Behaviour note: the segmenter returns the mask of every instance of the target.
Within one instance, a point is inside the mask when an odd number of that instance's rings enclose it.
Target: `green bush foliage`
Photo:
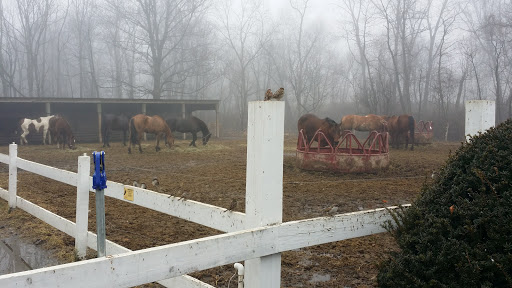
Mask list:
[[[379,287],[512,287],[512,132],[512,120],[511,119],[489,130],[485,133],[475,136],[461,146],[448,160],[432,184],[423,186],[421,194],[412,207],[394,214],[395,221],[388,223],[387,227],[396,240],[400,248],[400,252],[392,253],[389,259],[382,264],[379,271],[378,282]]]

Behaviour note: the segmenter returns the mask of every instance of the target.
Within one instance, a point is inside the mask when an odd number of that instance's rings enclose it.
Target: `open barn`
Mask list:
[[[219,136],[219,119],[218,114],[219,100],[169,100],[125,99],[87,99],[81,98],[77,99],[69,98],[0,98],[0,145],[19,141],[19,135],[15,134],[20,119],[24,118],[35,119],[39,117],[58,114],[66,118],[72,127],[76,140],[83,143],[101,142],[101,117],[103,113],[124,114],[130,116],[141,114],[180,117],[184,118],[196,112],[208,112],[208,121],[211,125],[210,129],[215,136]],[[39,133],[30,133],[27,138],[28,142],[40,144],[43,136]],[[113,140],[120,140],[122,136],[118,133],[113,133]]]

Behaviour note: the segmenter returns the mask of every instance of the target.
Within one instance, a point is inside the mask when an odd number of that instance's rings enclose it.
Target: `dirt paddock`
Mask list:
[[[76,172],[78,155],[104,150],[107,176],[108,180],[129,184],[135,181],[146,184],[149,189],[172,195],[179,196],[186,192],[187,198],[227,208],[234,197],[239,205],[233,210],[245,212],[246,138],[232,139],[211,139],[207,146],[188,147],[189,140],[177,140],[173,149],[165,148],[155,153],[154,142],[150,141],[143,143],[144,153],[128,154],[122,143],[112,143],[110,148],[103,149],[100,144],[77,144],[78,150],[59,150],[54,146],[31,145],[18,147],[19,157],[51,166]],[[450,153],[459,147],[461,143],[437,143],[415,147],[415,151],[390,150],[390,168],[375,174],[342,175],[325,172],[303,171],[295,167],[295,153],[296,135],[285,136],[284,171],[283,222],[327,215],[323,210],[335,203],[340,203],[341,213],[357,211],[412,202],[418,195],[423,184],[431,181],[431,172],[442,166]],[[386,252],[398,249],[387,233],[294,250],[282,254],[282,287],[377,287],[376,277],[379,263],[386,257]],[[106,202],[106,230],[108,239],[133,250],[157,246],[219,234],[219,231],[107,197]],[[34,242],[51,251],[62,263],[74,261],[74,239],[54,229],[20,210],[7,214],[7,202],[0,199],[0,236],[15,233]],[[18,195],[74,222],[75,214],[76,188],[20,170],[18,174]],[[217,287],[227,287],[229,279],[236,272],[232,265],[228,265],[194,273],[192,276]],[[0,163],[0,187],[8,189],[8,166]],[[89,231],[95,231],[94,194],[90,199]],[[158,177],[160,184],[158,188],[151,186],[153,177]],[[8,155],[8,146],[2,146],[0,152]],[[236,281],[231,281],[230,287],[234,287]],[[147,287],[159,285],[147,283]]]

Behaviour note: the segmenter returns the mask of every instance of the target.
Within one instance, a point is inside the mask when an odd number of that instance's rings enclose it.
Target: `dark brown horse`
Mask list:
[[[340,125],[342,130],[348,130],[367,131],[371,132],[372,131],[383,132],[387,130],[387,123],[385,119],[381,116],[373,114],[370,114],[365,116],[353,115],[347,115],[342,117]]]
[[[410,115],[405,114],[398,116],[394,115],[386,118],[388,125],[388,130],[390,134],[391,139],[391,143],[395,148],[399,148],[402,139],[405,138],[405,149],[407,149],[409,142],[409,138],[411,138],[411,149],[409,150],[414,150],[414,138],[415,122],[414,117]]]
[[[335,145],[336,142],[338,142],[341,135],[342,130],[340,129],[340,125],[333,120],[327,117],[328,118],[321,119],[316,116],[312,114],[305,114],[299,118],[298,123],[298,131],[303,130],[304,135],[308,143],[313,140],[318,141],[317,139],[312,139],[317,131],[320,130],[324,133],[327,139],[331,145]],[[319,145],[321,147],[329,146],[329,143],[326,143],[325,140],[321,139]]]
[[[129,121],[130,121],[129,117],[123,114],[118,115],[114,114],[104,114],[102,117],[102,129],[103,143],[103,147],[110,147],[110,140],[112,131],[114,130],[123,132],[123,145],[126,146],[126,137],[129,127]]]
[[[72,131],[71,127],[66,119],[62,117],[56,117],[55,119],[53,131],[52,133],[55,133],[59,149],[62,144],[62,149],[66,149],[65,148],[67,144],[70,149],[76,149],[75,144],[75,138]]]
[[[157,152],[160,150],[159,143],[160,139],[164,134],[166,137],[166,143],[170,148],[173,143],[174,145],[174,139],[172,135],[171,130],[163,118],[157,115],[151,117],[143,114],[138,114],[131,118],[129,124],[130,143],[129,145],[128,152],[131,153],[131,148],[132,144],[138,144],[139,148],[139,152],[142,153],[142,150],[140,142],[145,132],[147,133],[151,133],[156,135],[156,146],[155,148]]]
[[[189,146],[197,147],[195,143],[197,139],[197,133],[200,132],[202,133],[202,144],[206,145],[211,136],[211,134],[207,126],[203,121],[198,118],[194,116],[191,116],[187,118],[181,118],[169,117],[165,119],[167,123],[171,130],[171,131],[175,131],[185,133],[190,132],[193,138]]]

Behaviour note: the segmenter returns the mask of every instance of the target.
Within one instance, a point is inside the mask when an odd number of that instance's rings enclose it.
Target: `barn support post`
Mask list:
[[[9,211],[16,208],[17,204],[16,205],[17,193],[17,144],[13,143],[9,145],[9,180],[8,184],[9,194],[9,202],[8,200],[9,207]]]
[[[77,184],[76,216],[75,244],[75,248],[77,252],[77,256],[81,259],[84,259],[86,255],[87,244],[88,226],[89,197],[90,157],[85,154],[78,157]]]
[[[216,119],[215,121],[216,137],[219,138],[220,136],[219,119],[219,104],[217,104],[219,103],[215,104],[215,115]]]
[[[98,131],[99,143],[101,143],[103,142],[102,131],[102,104],[100,103],[97,104],[98,123]]]
[[[51,114],[51,106],[50,102],[45,102],[45,108],[46,116],[50,116]]]
[[[186,107],[184,103],[182,103],[181,106],[181,118],[184,119],[186,118]],[[183,140],[186,140],[186,133],[183,133]]]
[[[246,228],[251,228],[282,223],[283,183],[284,124],[285,106],[283,101],[254,101],[249,103],[248,115],[247,144],[246,197]],[[280,288],[281,266],[281,256],[280,253],[245,261],[245,288]]]
[[[141,114],[142,114],[146,115],[147,113],[146,107],[146,103],[142,103],[141,106]],[[144,141],[147,141],[147,136],[146,132],[144,132],[144,136],[143,137]],[[130,139],[129,141],[131,141]]]

